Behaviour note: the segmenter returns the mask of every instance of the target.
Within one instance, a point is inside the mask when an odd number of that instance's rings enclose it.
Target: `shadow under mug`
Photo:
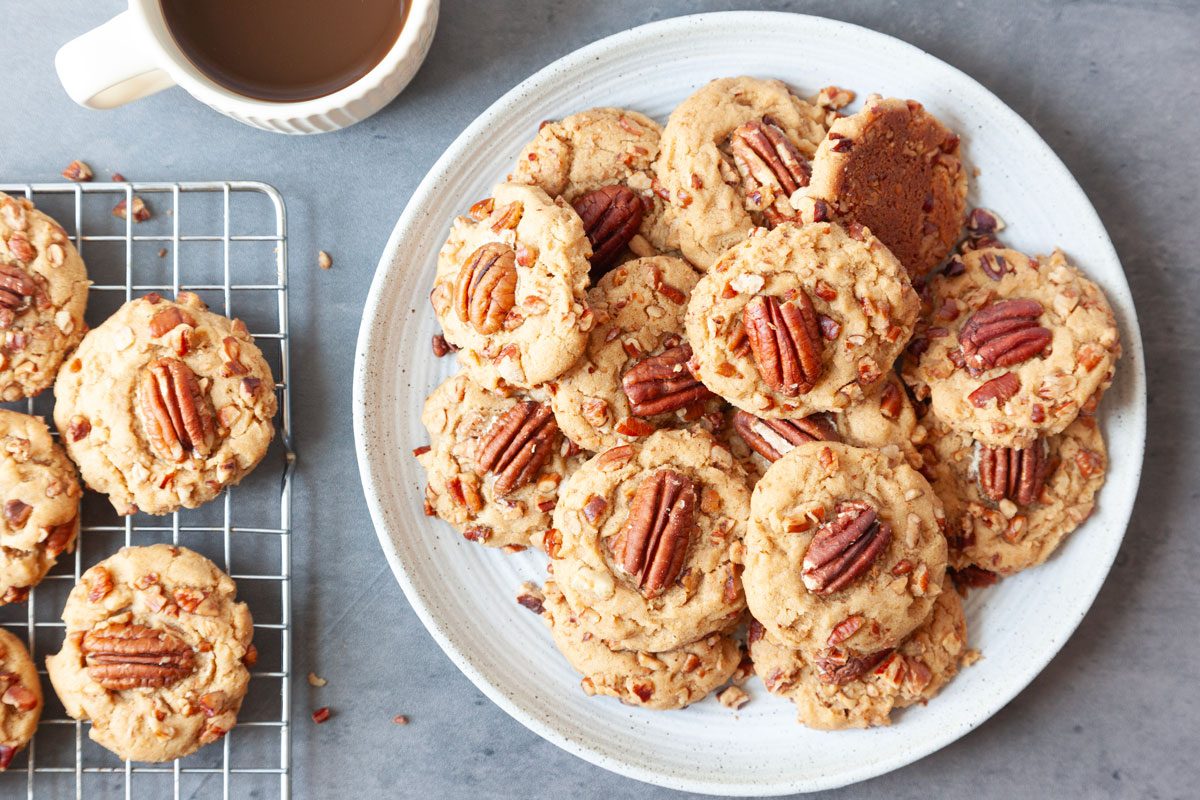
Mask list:
[[[176,44],[166,24],[159,0],[129,0],[129,9],[66,44],[56,53],[55,64],[62,85],[74,101],[88,108],[111,109],[177,85],[208,106],[240,122],[271,132],[298,134],[328,132],[346,127],[373,115],[394,99],[415,75],[428,53],[437,23],[439,0],[410,0],[406,21],[395,43],[374,68],[352,84],[323,97],[297,102],[272,102],[246,97],[220,86],[195,67]]]

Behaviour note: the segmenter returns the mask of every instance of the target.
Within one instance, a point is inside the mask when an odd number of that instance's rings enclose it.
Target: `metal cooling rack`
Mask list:
[[[44,677],[44,656],[59,649],[65,627],[59,619],[66,596],[84,570],[127,544],[178,543],[205,554],[232,575],[252,613],[259,656],[237,726],[220,742],[168,765],[125,762],[88,740],[83,724],[67,717],[46,678],[42,681],[46,707],[35,738],[0,777],[0,797],[18,797],[23,783],[27,797],[105,797],[146,798],[290,796],[291,726],[291,485],[295,466],[291,428],[286,233],[286,210],[274,187],[251,181],[174,183],[1,184],[0,191],[27,197],[66,227],[87,264],[92,283],[87,318],[94,327],[126,300],[154,291],[170,297],[184,290],[196,292],[217,312],[244,319],[278,378],[279,434],[265,460],[243,483],[200,509],[180,511],[168,517],[118,517],[104,498],[85,492],[81,533],[73,558],[64,558],[25,603],[0,608],[0,625],[23,633]],[[118,219],[112,211],[121,199],[132,209],[136,194],[152,208],[151,220]],[[15,407],[51,419],[52,391]]]

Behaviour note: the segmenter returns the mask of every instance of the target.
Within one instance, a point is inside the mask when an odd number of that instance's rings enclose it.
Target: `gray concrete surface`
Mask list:
[[[116,168],[135,179],[256,178],[283,191],[291,214],[296,431],[301,467],[296,488],[295,590],[296,650],[294,786],[296,797],[668,797],[674,794],[600,771],[537,738],[485,699],[442,654],[413,614],[383,560],[358,485],[349,411],[354,336],[376,259],[410,192],[453,137],[506,89],[557,57],[612,32],[691,11],[756,5],[647,0],[478,3],[447,0],[430,59],[409,89],[382,114],[342,134],[291,139],[261,133],[219,116],[175,89],[118,111],[92,112],[73,106],[57,84],[51,63],[56,46],[119,11],[119,0],[41,2],[4,0],[0,4],[0,180],[51,180],[70,159],[85,158],[103,175]],[[1200,739],[1200,591],[1196,578],[1200,549],[1195,532],[1200,342],[1196,230],[1200,214],[1200,5],[1194,2],[878,2],[839,0],[761,5],[843,18],[910,41],[975,76],[1028,119],[1066,161],[1100,211],[1126,267],[1142,320],[1151,381],[1149,458],[1132,527],[1100,598],[1073,639],[1038,679],[1004,710],[965,739],[910,767],[829,796],[875,798],[992,797],[1196,797],[1200,774],[1194,748]],[[334,707],[334,719],[318,728],[306,717],[319,704]],[[334,270],[321,273],[314,263],[318,248],[335,254]],[[331,681],[325,689],[311,689],[302,678],[311,668]],[[210,797],[220,786],[210,781],[194,793]],[[397,712],[412,717],[407,728],[390,723]]]

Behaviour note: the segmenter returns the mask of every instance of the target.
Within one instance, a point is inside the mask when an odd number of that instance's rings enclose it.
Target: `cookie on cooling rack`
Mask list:
[[[254,662],[252,618],[245,603],[237,601],[234,581],[209,560],[189,549],[160,544],[143,547],[127,547],[85,572],[69,596],[61,618],[66,624],[66,637],[60,652],[47,658],[48,677],[70,717],[91,721],[90,738],[125,759],[158,762],[181,758],[223,737],[234,725],[249,683],[248,665]]]
[[[35,666],[23,642],[16,636],[7,630],[0,628],[0,773],[8,768],[16,754],[25,747],[35,733],[43,707],[43,695]]]
[[[270,368],[243,323],[211,313],[197,295],[183,291],[174,303],[154,293],[128,302],[86,336],[75,353],[63,366],[55,386],[55,422],[88,487],[107,495],[119,513],[167,514],[181,507],[194,508],[214,498],[227,486],[236,484],[262,460],[274,435],[273,419],[277,405]]]
[[[0,517],[0,605],[25,601],[31,588],[41,581],[63,552],[72,551],[79,528],[79,510],[81,491],[74,467],[60,446],[54,442],[46,425],[41,418],[7,410],[0,410],[0,501],[3,505]]]
[[[9,402],[36,395],[53,383],[60,364],[69,351],[76,346],[86,331],[84,316],[89,284],[84,263],[62,227],[50,217],[36,209],[31,201],[0,193],[0,399]]]

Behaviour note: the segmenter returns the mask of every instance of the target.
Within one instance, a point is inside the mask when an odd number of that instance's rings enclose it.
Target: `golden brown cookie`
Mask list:
[[[989,447],[953,430],[931,415],[924,420],[929,436],[926,453],[926,472],[946,511],[951,565],[958,570],[972,565],[1004,576],[1043,563],[1075,528],[1090,516],[1096,496],[1105,479],[1107,460],[1103,438],[1094,416],[1082,416],[1060,433],[1038,439],[1024,449]]]
[[[182,507],[194,508],[216,497],[227,486],[234,485],[255,468],[266,453],[274,434],[273,418],[277,408],[272,372],[243,323],[210,312],[197,295],[183,291],[174,303],[153,293],[126,303],[86,337],[61,370],[55,386],[55,422],[68,451],[89,487],[107,495],[119,513],[167,514]]]
[[[659,431],[641,441],[603,450],[579,468],[564,484],[553,516],[557,540],[549,548],[555,579],[582,626],[612,647],[659,652],[674,649],[718,630],[727,630],[735,625],[745,605],[738,573],[749,495],[742,475],[729,452],[704,430]]]
[[[693,93],[672,112],[662,136],[661,153],[655,167],[663,192],[676,211],[679,246],[686,258],[701,269],[706,269],[725,251],[742,240],[757,226],[773,226],[798,216],[789,199],[808,184],[811,172],[810,162],[824,134],[823,111],[794,95],[782,81],[738,77],[714,80]]]
[[[1069,263],[1061,250],[1046,258],[1030,258],[1010,249],[979,249],[952,260],[948,270],[931,281],[932,313],[909,350],[920,355],[915,368],[906,367],[906,378],[920,397],[930,397],[934,414],[947,425],[990,445],[1023,447],[1039,436],[1060,433],[1077,417],[1087,400],[1110,384],[1121,349],[1114,315],[1100,288]]]
[[[797,650],[775,643],[762,625],[752,622],[749,637],[749,648],[756,672],[771,692],[791,700],[796,706],[800,723],[816,729],[829,730],[866,727],[891,724],[891,711],[931,700],[960,670],[979,656],[967,648],[966,623],[960,599],[956,592],[948,589],[939,596],[928,618],[894,650],[883,651],[868,658],[830,659],[812,660]]]
[[[450,523],[469,540],[496,547],[523,548],[531,544],[540,547],[562,482],[587,457],[562,434],[548,404],[520,396],[506,397],[486,391],[463,373],[444,381],[428,398],[421,417],[432,442],[428,448],[419,448],[416,457],[427,474],[426,511]]]
[[[688,297],[699,276],[684,260],[664,255],[627,261],[604,276],[588,295],[597,323],[589,334],[588,346],[582,358],[567,373],[547,386],[554,414],[565,434],[586,450],[598,450],[641,438],[662,427],[684,427],[719,404],[719,399],[693,377],[686,364],[693,354],[682,335]]]
[[[550,629],[556,645],[574,669],[582,674],[581,686],[589,696],[598,694],[614,697],[629,705],[658,710],[682,708],[702,699],[730,678],[741,662],[741,648],[733,637],[725,633],[713,633],[672,650],[656,653],[610,647],[580,623],[553,580],[545,584],[543,618]]]
[[[860,226],[846,229],[835,223],[784,224],[770,231],[761,230],[720,257],[694,288],[686,317],[686,334],[694,352],[693,369],[706,386],[739,408],[764,418],[799,418],[815,412],[842,410],[876,389],[909,339],[919,311],[919,300],[904,269],[881,242]]]
[[[630,255],[644,256],[679,249],[673,226],[673,208],[654,192],[655,183],[653,164],[658,155],[662,126],[643,114],[622,108],[600,107],[572,114],[559,121],[542,122],[536,137],[521,151],[509,180],[536,185],[552,197],[562,197],[581,214],[592,245],[592,279],[595,284],[608,266]]]
[[[813,160],[811,183],[804,194],[814,202],[802,204],[804,219],[853,221],[868,227],[893,252],[914,279],[927,274],[950,254],[959,238],[966,212],[967,175],[959,156],[959,139],[916,101],[870,96],[860,112],[833,121]]]
[[[492,197],[475,204],[470,215],[458,218],[438,256],[437,274],[430,299],[447,341],[459,347],[458,361],[476,382],[488,389],[531,388],[563,374],[582,355],[594,318],[586,299],[591,248],[580,218],[563,199],[553,200],[539,187],[508,183],[495,186]]]
[[[38,584],[63,552],[73,552],[79,528],[79,509],[82,492],[73,465],[62,449],[52,438],[46,425],[41,418],[7,410],[0,410],[0,500],[3,504],[3,517],[0,521],[0,604],[25,601],[31,587]]]
[[[924,620],[941,590],[947,561],[943,509],[928,482],[897,453],[890,458],[882,451],[817,440],[797,446],[770,467],[754,489],[746,540],[743,580],[748,608],[778,642],[818,657],[827,658],[839,653],[864,657],[895,646]]]
[[[209,560],[188,549],[161,544],[143,547],[127,547],[85,572],[70,594],[62,615],[67,634],[60,652],[47,658],[48,675],[69,716],[91,722],[89,738],[121,757],[138,761],[160,762],[180,758],[222,738],[234,725],[251,678],[245,662],[253,660],[252,619],[245,603],[237,602],[234,582]]]
[[[35,733],[44,705],[42,690],[35,666],[24,643],[10,631],[0,628],[0,773],[8,768],[16,754],[26,746]]]
[[[52,384],[64,358],[78,343],[86,331],[84,319],[89,283],[84,263],[62,227],[53,219],[36,209],[31,201],[0,193],[0,399],[9,402],[36,395]]]

